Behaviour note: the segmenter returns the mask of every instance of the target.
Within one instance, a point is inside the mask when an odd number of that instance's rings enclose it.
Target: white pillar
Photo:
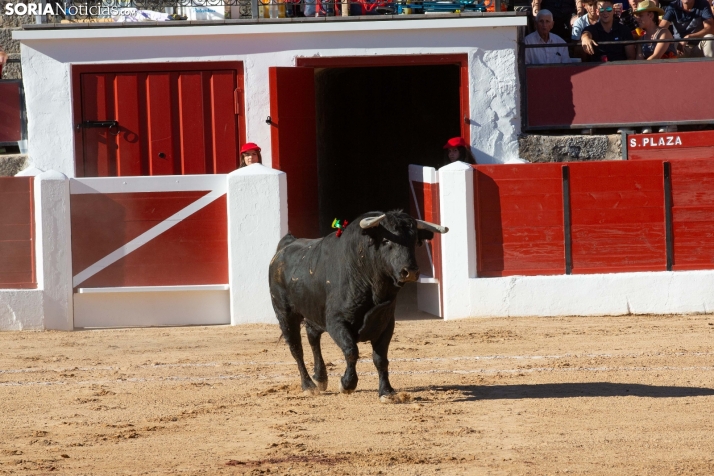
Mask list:
[[[455,162],[439,169],[440,214],[441,224],[449,228],[449,232],[442,235],[442,292],[444,319],[469,317],[471,309],[471,298],[468,280],[476,277],[476,238],[474,204],[474,172],[472,167],[462,162]]]
[[[228,225],[230,304],[231,325],[250,323],[277,323],[270,297],[268,281],[268,270],[270,262],[275,253],[279,240],[288,232],[287,203],[287,179],[285,173],[257,164],[236,170],[228,175]]]
[[[50,170],[37,175],[34,180],[34,188],[36,235],[36,267],[38,288],[42,290],[43,298],[43,306],[44,328],[50,330],[73,330],[73,300],[72,277],[69,179],[62,173]]]

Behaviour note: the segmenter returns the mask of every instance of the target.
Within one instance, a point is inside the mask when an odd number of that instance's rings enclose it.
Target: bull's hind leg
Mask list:
[[[303,350],[300,332],[300,324],[302,320],[302,316],[295,314],[289,314],[285,316],[278,316],[278,320],[284,337],[288,345],[292,355],[298,365],[301,381],[301,386],[304,393],[316,395],[319,391],[309,375],[304,362]]]
[[[392,338],[395,325],[393,318],[378,338],[372,341],[373,353],[373,361],[378,373],[379,379],[379,392],[380,402],[387,403],[394,401],[394,397],[396,393],[389,382],[388,368],[389,364],[388,357],[388,348]]]
[[[314,371],[313,378],[317,383],[318,389],[321,391],[326,391],[328,384],[328,377],[324,361],[321,352],[321,336],[323,331],[314,327],[306,320],[306,330],[309,343],[313,352],[314,366]]]

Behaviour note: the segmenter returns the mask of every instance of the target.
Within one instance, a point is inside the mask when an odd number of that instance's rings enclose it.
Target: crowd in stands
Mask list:
[[[564,45],[551,47],[525,48],[526,64],[568,63],[572,61],[603,62],[629,60],[648,60],[678,58],[714,58],[714,0],[671,0],[665,4],[666,0],[630,0],[626,3],[615,3],[611,0],[533,0],[532,11],[535,18],[535,31],[524,38],[525,45]],[[655,43],[630,43],[635,40],[674,40],[678,41]],[[565,37],[577,45],[569,52]]]

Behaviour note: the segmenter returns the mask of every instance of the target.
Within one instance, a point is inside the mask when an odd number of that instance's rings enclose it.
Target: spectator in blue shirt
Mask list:
[[[684,41],[679,44],[679,55],[683,57],[703,57],[714,58],[714,19],[712,13],[712,8],[707,0],[675,0],[667,6],[659,26],[663,28],[669,28],[670,24],[674,26],[675,39],[692,39],[696,41]],[[704,38],[709,38],[709,41],[700,41]]]
[[[584,7],[586,11],[586,14],[578,18],[573,24],[571,38],[574,40],[580,40],[583,30],[588,26],[596,24],[599,19],[599,14],[597,6],[597,0],[586,0],[584,3]]]

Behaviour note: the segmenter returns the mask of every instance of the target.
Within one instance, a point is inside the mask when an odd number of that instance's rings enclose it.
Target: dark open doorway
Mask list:
[[[440,65],[333,68],[315,68],[320,235],[330,233],[330,224],[334,218],[350,220],[367,211],[401,209],[409,211],[410,195],[408,176],[408,164],[440,167],[443,156],[443,145],[447,139],[462,134],[462,96],[461,92],[462,68],[454,63]]]

